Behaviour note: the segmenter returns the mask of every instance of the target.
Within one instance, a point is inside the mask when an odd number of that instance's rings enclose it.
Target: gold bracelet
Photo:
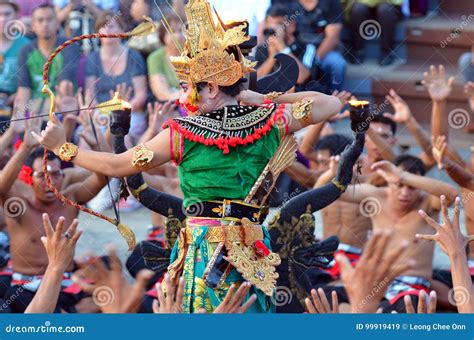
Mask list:
[[[332,182],[331,183],[335,185],[341,192],[344,192],[346,190],[347,186],[342,185],[340,182],[335,179],[334,179],[330,181]]]
[[[264,95],[264,100],[269,100],[273,102],[281,95],[283,94],[283,92],[279,92],[273,91]]]
[[[305,98],[305,99],[296,102],[292,104],[292,113],[294,118],[298,120],[303,127],[305,127],[312,124],[312,111],[313,101],[314,100]]]
[[[147,183],[143,183],[139,188],[135,189],[133,189],[129,187],[130,193],[138,200],[139,200],[139,196],[141,192],[148,188],[148,187]]]
[[[154,155],[153,151],[149,150],[143,143],[139,145],[138,145],[133,148],[132,162],[131,163],[133,167],[137,167],[142,170],[148,169],[151,165],[151,161],[153,160]]]
[[[66,142],[60,147],[59,152],[59,158],[63,161],[70,162],[73,158],[77,156],[78,152],[78,146],[68,142]]]

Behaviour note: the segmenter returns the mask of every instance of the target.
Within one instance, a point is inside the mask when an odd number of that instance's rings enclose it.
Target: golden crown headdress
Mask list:
[[[218,23],[214,22],[209,2],[205,0],[190,0],[185,7],[188,27],[185,32],[186,42],[181,56],[171,58],[171,62],[180,80],[193,84],[204,82],[213,82],[221,86],[232,86],[247,73],[252,71],[256,63],[251,62],[243,56],[238,46],[251,38],[246,34],[247,22],[231,25],[225,25],[216,13]]]

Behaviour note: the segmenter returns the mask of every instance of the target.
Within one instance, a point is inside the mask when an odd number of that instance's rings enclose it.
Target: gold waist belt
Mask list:
[[[224,242],[243,242],[249,245],[254,243],[255,241],[264,239],[263,231],[261,226],[249,225],[244,226],[209,226],[205,238],[209,242],[215,243]],[[193,227],[186,227],[186,244],[189,244],[193,242],[193,232],[192,234]]]

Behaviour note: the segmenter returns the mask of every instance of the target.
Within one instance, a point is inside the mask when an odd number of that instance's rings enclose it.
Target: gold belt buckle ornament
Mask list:
[[[225,259],[235,267],[238,272],[242,275],[244,279],[254,285],[268,296],[272,296],[275,287],[278,274],[275,267],[282,262],[278,254],[271,252],[266,256],[259,256],[256,252],[254,246],[255,241],[263,239],[263,233],[258,235],[256,226],[252,224],[250,220],[245,218],[241,221],[242,225],[241,229],[244,233],[242,242],[235,242],[226,237],[225,245],[228,253]]]

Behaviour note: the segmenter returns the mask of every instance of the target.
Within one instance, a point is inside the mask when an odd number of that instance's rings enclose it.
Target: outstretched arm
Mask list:
[[[76,156],[72,159],[72,163],[96,173],[113,177],[122,177],[129,176],[143,170],[138,167],[131,166],[134,153],[133,149],[121,154],[117,154],[79,149]],[[36,140],[57,155],[59,155],[60,148],[66,141],[64,129],[62,125],[55,116],[54,119],[48,122],[47,128],[39,135],[34,133]],[[163,164],[171,160],[169,144],[169,130],[165,129],[149,142],[144,143],[145,147],[154,153],[153,159],[149,165],[152,168]]]
[[[333,181],[319,188],[310,190],[299,195],[289,201],[282,207],[280,215],[280,222],[289,222],[293,216],[298,217],[306,212],[306,209],[310,204],[312,212],[316,212],[332,203],[342,195],[352,178],[352,170],[355,163],[362,152],[364,147],[365,133],[358,133],[354,141],[341,155],[337,174]]]
[[[150,187],[147,184],[144,180],[142,173],[139,172],[126,178],[127,185],[130,191],[137,200],[149,209],[165,217],[169,215],[169,211],[171,210],[173,215],[180,220],[184,220],[186,217],[183,211],[183,201],[179,198],[157,190]],[[114,135],[113,141],[114,147],[114,151],[118,153],[122,153],[127,151],[124,140],[124,136]]]
[[[404,185],[419,189],[428,193],[436,197],[443,195],[445,195],[449,204],[453,202],[457,194],[457,189],[448,184],[438,180],[424,176],[416,175],[406,171],[404,171],[388,161],[381,161],[374,164],[370,167],[386,180],[388,184]],[[439,199],[436,203],[432,199],[432,206],[436,209],[440,210]]]
[[[285,118],[289,133],[295,132],[310,124],[314,124],[322,122],[339,113],[342,107],[341,100],[335,96],[327,95],[318,92],[309,91],[280,95],[274,99],[274,101],[279,104],[287,104],[284,111]],[[261,105],[265,100],[264,95],[253,91],[245,90],[240,93],[237,99],[243,103]],[[300,119],[293,117],[293,113],[296,111],[295,107],[297,103],[301,104],[306,102],[305,106],[308,114],[304,114],[305,117],[304,122]]]

